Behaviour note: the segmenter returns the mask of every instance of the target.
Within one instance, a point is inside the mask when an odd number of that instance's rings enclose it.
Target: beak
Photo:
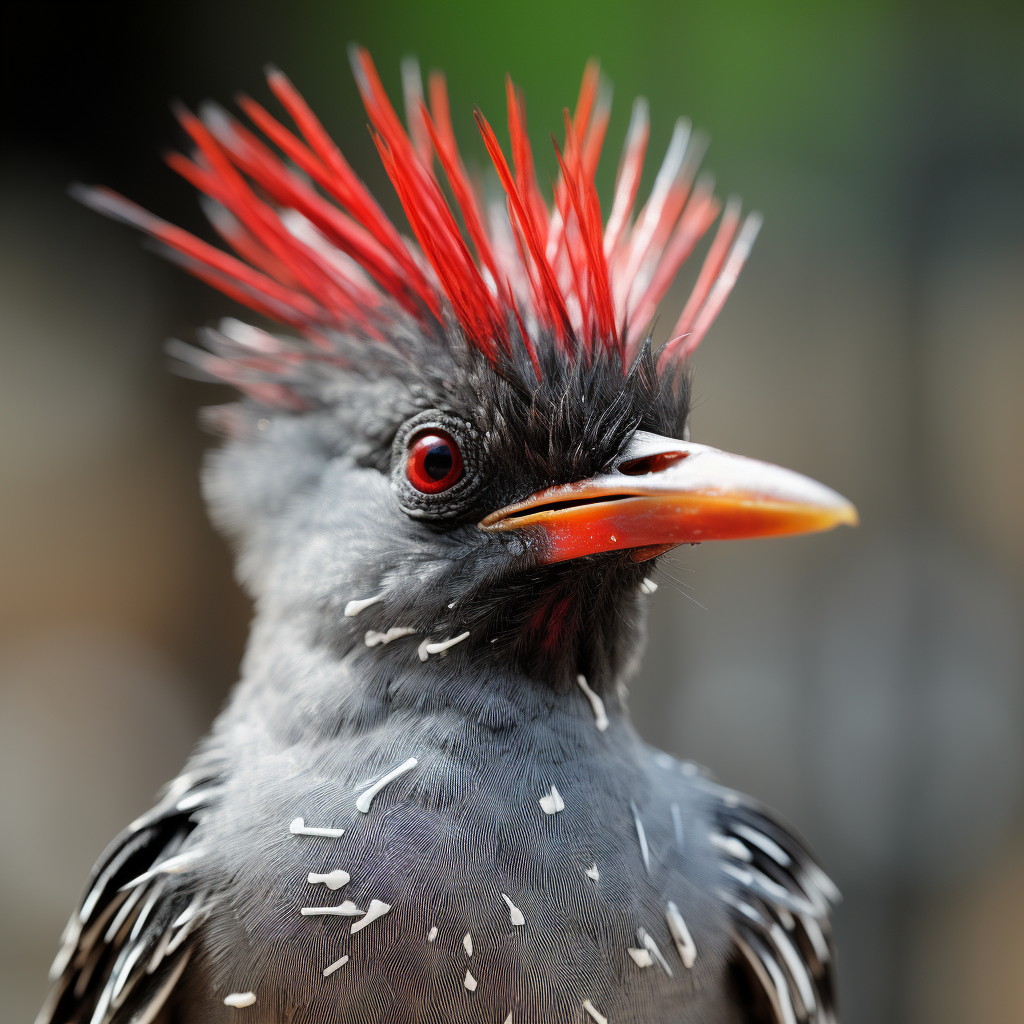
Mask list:
[[[643,561],[682,543],[820,532],[842,524],[857,526],[859,521],[855,507],[836,492],[804,476],[782,468],[701,445],[638,431],[609,473],[573,483],[551,487],[487,515],[478,525],[485,532],[523,531],[532,535],[542,563],[550,564],[608,551],[630,549],[634,561]]]

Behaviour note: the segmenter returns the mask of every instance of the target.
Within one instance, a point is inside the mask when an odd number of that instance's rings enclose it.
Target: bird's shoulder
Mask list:
[[[794,832],[754,800],[719,786],[695,766],[626,741],[616,757],[578,758],[536,771],[522,757],[481,770],[461,757],[418,749],[419,759],[349,747],[329,772],[318,757],[261,751],[262,772],[196,767],[180,776],[157,807],[131,825],[105,852],[68,927],[40,1024],[89,1019],[99,1024],[149,1024],[176,989],[211,1019],[225,1014],[225,999],[259,998],[250,1013],[300,1012],[327,1005],[356,1015],[369,999],[402,1019],[426,998],[458,1021],[507,1016],[509,1007],[559,1018],[585,999],[615,1021],[704,1019],[711,1005],[734,1008],[724,1019],[814,1024],[834,1020],[828,911],[837,894]]]
[[[728,931],[734,946],[733,967],[747,1019],[781,1024],[828,1024],[837,1020],[834,948],[829,917],[841,897],[838,889],[821,868],[796,830],[773,811],[752,797],[717,783],[708,771],[689,761],[679,761],[664,753],[648,749],[655,782],[671,802],[673,796],[685,797],[691,809],[689,819],[675,820],[676,839],[680,846],[709,844],[715,859],[713,889],[725,904]],[[688,827],[706,831],[706,835],[687,835]]]
[[[218,768],[208,765],[191,767],[170,784],[158,804],[131,824],[105,850],[94,867],[84,893],[63,934],[62,946],[50,970],[51,990],[35,1024],[91,1021],[96,1024],[133,1020],[134,1024],[146,1024],[156,1018],[180,979],[192,955],[196,930],[206,920],[214,893],[201,872],[194,869],[200,853],[193,836],[200,816],[217,802],[221,788]]]

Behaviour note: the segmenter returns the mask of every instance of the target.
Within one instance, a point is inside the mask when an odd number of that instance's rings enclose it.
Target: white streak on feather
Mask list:
[[[809,915],[800,915],[804,928],[818,958],[823,964],[831,960],[829,945],[816,919]]]
[[[438,930],[437,926],[432,926],[428,934],[427,939],[428,942],[433,943],[438,935]]]
[[[415,757],[410,757],[363,792],[356,801],[356,808],[363,813],[368,813],[374,798],[383,788],[416,766],[418,762]]]
[[[780,925],[772,923],[770,929],[770,934],[790,971],[790,975],[796,983],[802,1001],[810,1014],[814,1014],[817,1010],[816,1001],[808,973],[806,964]]]
[[[240,992],[232,993],[225,997],[223,1001],[226,1006],[237,1008],[243,1008],[253,1005],[256,1001],[256,996],[252,991],[242,993]]]
[[[182,812],[194,809],[204,805],[209,802],[223,791],[224,787],[220,786],[211,786],[188,794],[180,799],[175,806],[175,809]]]
[[[151,1024],[157,1016],[180,978],[190,959],[191,950],[187,950],[179,957],[175,963],[163,977],[154,991],[148,994],[145,1006],[135,1012],[132,1018],[133,1024]]]
[[[713,832],[709,836],[712,845],[722,852],[735,859],[750,863],[753,858],[751,852],[745,844],[735,837]]]
[[[654,958],[670,977],[674,975],[671,968],[660,951],[659,947],[653,937],[642,927],[637,929],[637,936],[642,945]]]
[[[391,909],[391,905],[376,899],[372,899],[365,916],[358,921],[353,923],[350,930],[351,935],[357,932],[367,925],[388,913]]]
[[[646,871],[650,874],[650,856],[644,828],[637,808],[635,802],[630,801],[630,806],[632,813],[642,858]]]
[[[596,882],[599,880],[599,871],[595,861],[592,866],[585,871],[586,876]]]
[[[164,887],[157,885],[149,888],[146,902],[137,917],[129,935],[128,943],[134,943],[144,929],[152,911],[156,906],[162,895]]]
[[[464,980],[464,986],[469,992],[473,992],[477,989],[478,982],[467,969]]]
[[[584,675],[579,673],[577,676],[577,683],[591,704],[595,718],[595,723],[597,730],[603,732],[608,728],[609,722],[602,699],[589,685]]]
[[[314,827],[306,827],[303,817],[297,817],[290,823],[289,830],[291,834],[333,838],[338,838],[344,835],[345,829]]]
[[[649,951],[644,948],[636,948],[630,947],[626,950],[638,967],[643,968],[651,966],[654,962]]]
[[[201,910],[204,902],[205,894],[201,893],[195,897],[189,905],[172,923],[171,928],[177,928],[184,925],[194,918],[197,913]]]
[[[809,860],[804,869],[812,881],[821,891],[827,900],[832,903],[838,903],[841,899],[841,893],[829,877],[815,862]]]
[[[509,909],[511,924],[518,927],[525,925],[525,918],[522,912],[513,902],[507,894],[502,893],[502,897]]]
[[[584,1000],[582,1005],[584,1009],[597,1024],[608,1024],[608,1019],[597,1010],[589,999],[588,1000]]]
[[[193,862],[201,858],[205,852],[202,848],[197,848],[169,858],[120,887],[119,891],[124,891],[132,889],[162,874],[179,874],[189,870]]]
[[[774,957],[767,951],[755,954],[758,958],[770,977],[771,983],[776,993],[778,1001],[778,1007],[781,1011],[781,1018],[784,1024],[796,1024],[796,1017],[792,1004],[789,987],[786,978]]]
[[[112,987],[110,982],[108,981],[101,994],[92,1017],[90,1024],[96,1024],[96,1022],[101,1022],[107,1019],[107,1013],[110,1008]]]
[[[195,918],[182,927],[174,937],[169,944],[166,951],[167,956],[172,955],[191,933],[196,925],[206,918]]]
[[[342,916],[355,917],[364,913],[353,901],[347,900],[341,904],[336,906],[316,907],[305,907],[301,909],[302,916]]]
[[[740,836],[757,847],[783,867],[789,867],[792,862],[788,854],[776,843],[762,833],[744,824],[737,823],[730,826],[736,834]]]
[[[563,810],[565,806],[564,802],[556,787],[552,785],[550,793],[540,798],[539,803],[543,811],[547,815],[552,815]]]
[[[366,608],[378,602],[384,597],[383,592],[373,597],[362,599],[354,599],[347,602],[344,611],[345,617],[353,617],[357,615]]]
[[[349,959],[349,955],[344,955],[338,960],[331,964],[323,970],[323,976],[327,977],[329,976],[342,966],[347,963]]]
[[[684,965],[687,969],[692,968],[697,956],[697,949],[682,916],[674,902],[669,901],[666,910],[666,919],[671,936]]]
[[[137,962],[145,951],[145,944],[139,943],[132,948],[118,974],[111,997],[115,1007],[119,1006],[121,1001],[118,997],[124,988]]]
[[[323,884],[332,890],[336,890],[350,881],[350,877],[349,873],[341,869],[337,869],[325,874],[309,873],[307,878],[308,884]]]
[[[62,937],[62,945],[49,969],[48,977],[51,982],[57,980],[63,973],[77,950],[77,944],[81,931],[80,924],[77,919],[78,915],[75,911],[69,920]]]
[[[364,642],[367,647],[372,647],[380,645],[385,645],[398,638],[403,636],[415,634],[418,631],[413,627],[391,627],[385,632],[369,630],[365,633]]]
[[[680,809],[678,804],[673,802],[670,806],[670,810],[673,823],[674,832],[677,844],[682,848],[684,841],[684,829]]]
[[[472,958],[473,952],[473,946],[471,934],[467,932],[463,939],[463,945],[467,956]]]
[[[158,873],[165,874],[177,874],[183,872],[194,861],[202,857],[206,852],[201,848],[197,848],[167,859],[156,866],[153,870]]]
[[[465,631],[455,637],[436,643],[430,642],[426,643],[423,648],[427,655],[443,653],[452,647],[466,639],[470,635],[470,631]]]
[[[737,880],[742,885],[762,892],[772,899],[784,904],[788,903],[791,909],[801,909],[806,908],[806,912],[814,913],[815,909],[811,903],[796,894],[755,868],[747,869],[724,860],[719,862],[719,869]]]
[[[111,901],[90,930],[81,939],[82,948],[91,947],[95,942],[97,935],[112,913],[116,910],[116,914],[110,922],[103,939],[103,943],[111,943],[141,899],[147,891],[145,886],[138,886],[130,894],[118,893],[116,899]],[[123,898],[118,910],[117,901]]]
[[[166,949],[166,956],[172,955],[198,925],[204,922],[209,913],[205,906],[199,906],[184,924],[180,928]],[[205,899],[205,892],[200,898]],[[176,926],[172,923],[172,928]]]

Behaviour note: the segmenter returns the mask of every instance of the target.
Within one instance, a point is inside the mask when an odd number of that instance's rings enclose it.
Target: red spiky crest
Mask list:
[[[367,50],[353,46],[350,56],[372,135],[418,245],[402,237],[289,81],[278,69],[268,69],[268,85],[297,128],[296,135],[248,96],[239,97],[239,106],[277,151],[219,108],[208,105],[198,117],[181,107],[175,113],[196,147],[191,158],[172,153],[168,163],[207,197],[211,222],[237,258],[161,220],[108,189],[80,190],[84,201],[149,233],[192,273],[262,314],[300,330],[322,355],[329,355],[335,330],[385,339],[387,317],[410,316],[430,331],[453,317],[468,342],[497,365],[521,340],[541,381],[537,344],[549,337],[564,359],[591,358],[596,351],[617,352],[626,369],[679,269],[717,217],[720,207],[707,180],[693,184],[702,149],[680,120],[646,205],[633,216],[649,134],[646,101],[636,101],[620,162],[610,216],[604,228],[594,180],[611,108],[596,61],[587,63],[575,112],[564,111],[564,144],[552,138],[560,171],[550,208],[537,184],[523,93],[505,78],[513,171],[490,124],[477,108],[476,121],[506,197],[507,221],[484,209],[480,186],[466,172],[452,128],[445,78],[437,71],[430,74],[428,110],[416,61],[403,62],[402,76],[408,131],[393,108]],[[688,359],[707,332],[733,287],[761,223],[756,213],[740,224],[740,203],[730,200],[692,292],[656,365],[662,374]],[[285,388],[252,384],[230,361],[211,356],[204,368],[272,405],[290,405]],[[433,170],[435,156],[452,192],[465,236]],[[302,359],[301,352],[252,353],[252,360]],[[305,173],[296,175],[282,157]]]

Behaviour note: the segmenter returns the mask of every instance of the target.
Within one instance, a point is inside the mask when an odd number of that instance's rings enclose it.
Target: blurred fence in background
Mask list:
[[[229,100],[238,86],[264,97],[259,68],[270,59],[286,68],[391,213],[398,208],[374,155],[344,54],[350,39],[368,44],[394,97],[399,95],[398,60],[408,51],[446,70],[461,144],[483,165],[470,114],[475,101],[499,123],[505,70],[525,89],[542,181],[556,166],[543,141],[574,97],[585,58],[596,53],[617,91],[600,186],[607,198],[633,96],[650,98],[654,166],[680,113],[713,136],[706,166],[766,216],[766,225],[734,296],[697,356],[693,439],[794,467],[831,485],[858,503],[864,524],[857,532],[680,550],[658,572],[646,662],[631,688],[635,722],[649,741],[706,764],[723,780],[769,801],[803,831],[847,896],[836,920],[846,1023],[1024,1021],[1024,648],[1024,466],[1024,18],[1008,7],[844,4],[824,10],[808,5],[480,5],[179,5],[107,25],[94,9],[37,24],[26,14],[13,61],[0,181],[0,810],[0,1018],[13,1024],[36,1012],[60,931],[95,856],[179,766],[234,682],[249,610],[230,579],[230,556],[203,520],[195,477],[204,445],[194,412],[227,392],[167,375],[160,345],[234,308],[143,250],[132,233],[76,207],[63,193],[71,178],[105,182],[187,227],[204,231],[193,196],[158,163],[158,147],[179,140],[164,101]]]

